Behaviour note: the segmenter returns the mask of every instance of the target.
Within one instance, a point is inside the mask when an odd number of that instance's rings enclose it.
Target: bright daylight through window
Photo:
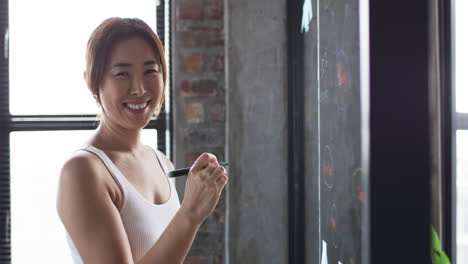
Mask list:
[[[457,242],[457,263],[468,263],[468,130],[464,130],[458,129],[456,133],[456,145],[457,151],[456,155],[457,159],[456,162],[457,166],[456,171],[457,200],[456,202],[457,206],[456,210],[457,214],[456,218]],[[461,113],[468,114],[468,81],[466,77],[468,70],[468,50],[465,48],[468,47],[468,16],[466,15],[468,11],[468,1],[464,0],[457,0],[454,7],[455,23],[454,37],[455,41],[455,54],[454,58],[455,70],[455,78],[456,114]]]
[[[83,73],[85,66],[85,50],[87,41],[92,31],[101,22],[106,18],[115,16],[124,17],[137,17],[142,19],[156,31],[156,2],[152,0],[133,1],[129,0],[104,0],[94,1],[90,0],[76,1],[46,0],[42,1],[24,0],[9,1],[10,37],[10,107],[12,115],[50,114],[54,115],[71,114],[93,114],[98,112],[98,108],[92,98],[83,78]]]
[[[99,110],[84,82],[83,75],[85,67],[85,47],[92,30],[105,19],[109,17],[137,17],[143,20],[156,31],[156,0],[125,1],[121,0],[90,0],[74,1],[52,0],[15,0],[9,2],[9,47],[10,111],[12,115],[96,115]],[[65,232],[55,210],[55,203],[60,167],[65,159],[85,141],[93,131],[49,131],[35,132],[12,132],[10,136],[11,184],[11,251],[12,263],[71,263],[70,252],[66,244]],[[142,142],[154,148],[157,146],[157,137],[155,129],[143,131]]]

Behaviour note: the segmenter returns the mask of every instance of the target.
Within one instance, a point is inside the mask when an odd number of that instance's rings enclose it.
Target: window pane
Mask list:
[[[468,16],[466,15],[468,12],[468,1],[464,0],[457,0],[455,4],[455,10],[454,8],[455,16],[455,55],[453,59],[455,60],[455,74],[456,96],[456,111],[468,113],[468,81],[466,77],[468,70],[468,49],[465,47],[468,47]]]
[[[468,189],[468,131],[464,130],[458,130],[456,142],[457,148],[457,175],[456,179],[457,193],[457,214],[456,218],[457,226],[457,263],[468,263]]]
[[[11,158],[11,217],[12,263],[39,263],[62,264],[71,263],[70,251],[67,244],[63,226],[58,217],[55,207],[59,173],[63,162],[95,131],[48,131],[46,132],[15,132],[10,134]],[[142,142],[156,149],[157,143],[157,135],[154,129],[143,130],[142,137]]]
[[[155,30],[156,22],[156,1],[152,0],[133,1],[129,0],[88,0],[74,1],[52,0],[17,0],[9,2],[10,36],[10,105],[11,113],[15,115],[54,114],[94,114],[100,112],[85,83],[83,77],[85,66],[85,49],[87,41],[94,28],[106,18],[115,16],[124,17],[137,17],[145,21]]]

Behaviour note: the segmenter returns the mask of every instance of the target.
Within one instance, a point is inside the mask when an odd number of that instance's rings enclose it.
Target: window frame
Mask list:
[[[440,49],[441,59],[441,68],[442,122],[442,173],[443,211],[442,209],[443,237],[442,242],[443,248],[453,263],[457,263],[458,234],[457,229],[457,159],[457,131],[464,130],[468,130],[468,113],[457,112],[456,107],[455,59],[455,10],[456,6],[454,0],[445,1],[439,0],[439,12],[440,30],[443,34],[440,40],[442,44]]]
[[[11,263],[11,223],[10,219],[11,203],[10,180],[10,133],[21,131],[56,131],[79,130],[95,130],[99,123],[99,119],[94,115],[11,115],[9,101],[9,68],[8,47],[9,11],[8,0],[0,0],[0,34],[1,38],[0,43],[0,107],[0,263]],[[172,113],[172,109],[167,109],[165,103],[159,116],[157,119],[152,119],[144,129],[156,129],[157,133],[158,150],[164,153],[169,153],[172,157],[172,126],[171,121]],[[156,29],[165,49],[169,51],[166,57],[169,65],[171,47],[168,43],[171,33],[170,27],[165,24],[170,16],[170,1],[166,0],[162,0],[155,10],[156,20]],[[169,100],[173,100],[170,86],[171,70],[168,66],[168,81],[166,85],[167,92],[169,93]],[[169,104],[171,108],[173,104]]]
[[[408,1],[375,1],[369,1],[369,79],[369,96],[370,100],[369,125],[369,168],[370,172],[369,185],[369,222],[369,245],[370,263],[430,263],[430,181],[431,163],[430,158],[429,67],[429,1],[424,0]]]
[[[456,251],[457,246],[456,231],[456,207],[457,203],[456,182],[456,132],[460,125],[466,122],[459,122],[464,119],[462,114],[456,112],[455,105],[454,72],[454,60],[452,59],[454,54],[454,47],[452,25],[453,27],[453,0],[445,1],[437,0],[437,7],[439,34],[439,52],[440,56],[439,60],[440,64],[438,68],[440,76],[440,105],[441,133],[440,138],[441,154],[441,176],[442,222],[441,227],[442,247],[453,263],[456,263]]]

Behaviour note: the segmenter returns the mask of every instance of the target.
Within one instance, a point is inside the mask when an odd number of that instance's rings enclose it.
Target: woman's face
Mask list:
[[[150,45],[144,40],[138,37],[134,37],[120,41],[115,45],[110,54],[99,92],[100,100],[103,110],[103,114],[107,120],[129,129],[136,128],[142,128],[148,124],[152,116],[162,99],[164,84],[161,66],[156,62],[158,61]]]

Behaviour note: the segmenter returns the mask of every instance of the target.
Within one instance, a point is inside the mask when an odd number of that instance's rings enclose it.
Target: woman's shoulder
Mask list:
[[[99,159],[96,155],[84,150],[78,150],[74,152],[73,152],[64,163],[63,168],[68,169],[73,169],[77,167],[80,167],[86,169],[91,167],[95,167]]]
[[[78,150],[71,155],[64,163],[60,172],[58,189],[59,197],[68,197],[67,199],[73,200],[72,196],[81,196],[84,192],[88,195],[93,195],[93,193],[99,193],[105,199],[108,194],[116,206],[121,206],[123,197],[116,182],[110,177],[106,167],[96,155],[84,150]]]
[[[78,181],[83,184],[90,183],[95,183],[98,179],[102,177],[103,173],[106,170],[99,158],[95,155],[87,151],[83,150],[77,150],[65,161],[62,167],[61,174],[61,178],[72,178],[71,181]]]

